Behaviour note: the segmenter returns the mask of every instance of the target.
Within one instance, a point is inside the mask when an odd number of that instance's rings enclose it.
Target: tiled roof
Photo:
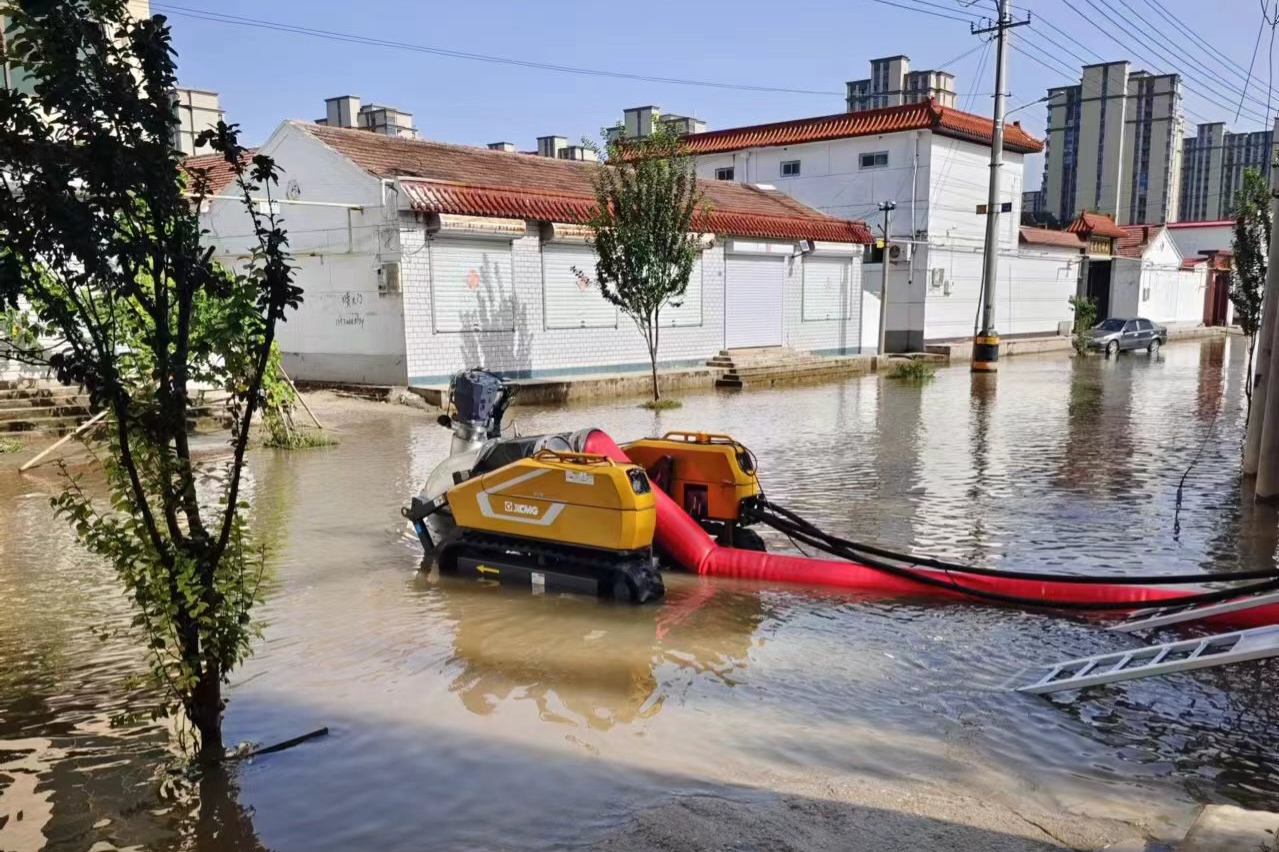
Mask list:
[[[230,165],[220,153],[188,157],[183,161],[182,167],[185,172],[205,171],[208,176],[210,194],[219,194],[230,185],[234,178],[234,173]],[[241,160],[247,163],[256,153],[256,149],[246,149]]]
[[[1098,236],[1119,239],[1126,237],[1126,232],[1116,224],[1110,215],[1085,211],[1080,213],[1078,217],[1067,226],[1065,230],[1090,236]]]
[[[584,224],[591,218],[596,205],[594,196],[534,191],[513,187],[481,186],[401,178],[401,184],[415,210],[428,213],[446,213]],[[752,212],[741,212],[712,206],[708,213],[694,215],[693,226],[696,230],[728,235],[783,239],[809,239],[822,241],[868,243],[873,240],[865,224],[822,216],[769,215]]]
[[[366,131],[292,122],[375,177],[401,177],[414,207],[424,212],[534,219],[572,223],[584,223],[594,206],[592,173],[600,164],[556,159],[442,143],[388,137]],[[829,217],[775,190],[725,181],[700,181],[710,212],[708,217],[694,223],[700,229],[726,235],[866,243],[873,239],[864,223]]]
[[[1130,225],[1118,227],[1126,234],[1115,243],[1115,254],[1130,258],[1140,258],[1149,244],[1157,235],[1161,225]]]
[[[947,107],[941,107],[930,101],[851,113],[843,113],[692,134],[684,137],[690,153],[701,155],[734,151],[756,147],[779,146],[916,130],[929,130],[937,134],[990,145],[993,135],[993,121],[988,118]],[[1004,149],[1033,154],[1043,150],[1043,143],[1014,123],[1005,127]]]
[[[1081,251],[1084,247],[1084,241],[1078,233],[1045,228],[1029,227],[1020,227],[1020,240],[1027,244],[1068,248]]]

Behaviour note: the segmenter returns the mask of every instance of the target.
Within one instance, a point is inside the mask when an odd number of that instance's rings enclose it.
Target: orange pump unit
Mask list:
[[[753,457],[748,449],[728,435],[702,432],[671,431],[658,438],[645,438],[626,445],[625,451],[630,459],[648,470],[650,479],[705,528],[734,546],[763,549],[757,535],[740,530],[742,502],[759,496],[760,490]]]

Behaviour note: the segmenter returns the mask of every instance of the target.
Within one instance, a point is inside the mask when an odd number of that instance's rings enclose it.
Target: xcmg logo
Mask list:
[[[504,504],[504,508],[506,512],[516,514],[532,516],[538,516],[540,511],[538,507],[533,505],[512,502],[508,500]]]

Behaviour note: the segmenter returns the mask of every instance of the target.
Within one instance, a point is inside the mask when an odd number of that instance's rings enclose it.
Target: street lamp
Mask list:
[[[879,310],[879,317],[877,358],[883,359],[886,353],[886,325],[888,294],[889,240],[890,228],[890,213],[896,209],[896,202],[891,200],[879,203],[878,208],[883,214],[883,247],[881,273],[881,294]]]

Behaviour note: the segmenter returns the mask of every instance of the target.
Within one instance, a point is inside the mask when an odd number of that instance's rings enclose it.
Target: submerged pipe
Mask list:
[[[677,565],[696,574],[759,581],[838,587],[865,593],[888,595],[938,595],[952,599],[965,597],[962,590],[941,589],[859,563],[735,549],[719,545],[661,489],[655,489],[657,518],[655,542]],[[1084,584],[1046,580],[979,576],[928,568],[914,568],[912,573],[962,585],[971,589],[1044,600],[1047,608],[1051,601],[1076,602],[1131,602],[1136,607],[1184,597],[1186,592],[1160,587],[1100,583]],[[1279,603],[1205,617],[1200,624],[1240,629],[1279,623]],[[631,461],[607,434],[595,429],[586,440],[585,452],[602,454],[622,463]]]

